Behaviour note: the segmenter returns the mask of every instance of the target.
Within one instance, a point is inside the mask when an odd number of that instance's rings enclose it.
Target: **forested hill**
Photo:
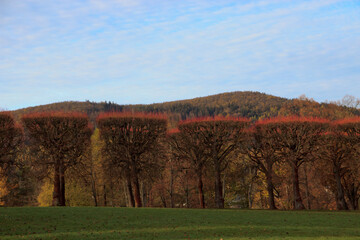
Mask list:
[[[219,115],[228,116],[239,116],[248,117],[256,119],[263,117],[276,116],[278,112],[285,103],[289,101],[288,99],[273,96],[257,92],[232,92],[226,93],[191,99],[146,105],[135,105],[134,107],[142,111],[155,111],[180,114],[180,118],[183,119],[202,116],[215,116]]]
[[[231,92],[192,99],[144,105],[121,105],[110,102],[103,102],[97,103],[88,101],[84,102],[76,102],[70,101],[50,104],[20,109],[13,112],[14,116],[19,119],[21,115],[26,113],[46,111],[71,111],[86,112],[93,121],[99,112],[108,111],[140,111],[162,113],[167,113],[173,121],[195,117],[220,115],[225,116],[237,116],[248,117],[254,120],[281,115],[294,115],[323,117],[333,119],[342,118],[348,116],[360,115],[360,109],[341,106],[335,104],[319,103],[305,98],[297,99],[288,99],[257,92]]]

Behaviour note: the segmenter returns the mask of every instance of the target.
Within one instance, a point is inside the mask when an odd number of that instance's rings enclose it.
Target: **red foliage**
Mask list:
[[[22,132],[23,130],[22,125],[16,122],[15,121],[11,113],[12,112],[6,111],[0,111],[0,118],[2,119],[2,123],[0,124],[5,124],[9,127],[10,126]],[[4,125],[0,126],[2,127],[6,126]]]
[[[7,116],[12,118],[11,113],[8,111],[0,111],[0,116]]]
[[[334,123],[339,124],[343,124],[356,123],[360,123],[360,116],[356,117],[354,117],[342,119],[334,122]]]
[[[360,132],[360,117],[355,117],[351,118],[347,118],[340,120],[336,122],[339,128],[348,135],[352,137],[354,142],[354,144],[359,142]]]
[[[172,128],[174,129],[170,129],[167,131],[167,135],[171,135],[179,133],[181,131],[177,128]]]

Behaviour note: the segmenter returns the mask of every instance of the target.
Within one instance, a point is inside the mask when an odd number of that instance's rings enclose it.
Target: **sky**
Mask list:
[[[9,110],[63,101],[110,101],[120,104],[144,104],[185,99],[233,91],[257,91],[288,98],[296,98],[303,94],[318,101],[337,100],[348,94],[360,98],[360,0],[197,0],[54,0],[50,1],[36,0],[0,0],[0,108]]]

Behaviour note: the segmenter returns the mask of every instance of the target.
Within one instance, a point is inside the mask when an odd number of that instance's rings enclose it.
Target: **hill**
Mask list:
[[[89,101],[81,102],[69,101],[49,104],[26,108],[13,111],[14,116],[18,119],[24,114],[33,112],[52,111],[75,111],[87,113],[93,121],[100,112],[115,111],[141,111],[159,113],[167,113],[173,122],[194,117],[207,116],[238,116],[250,118],[254,120],[282,115],[294,115],[323,117],[333,119],[342,118],[348,116],[360,116],[360,110],[355,108],[348,107],[327,103],[319,103],[313,100],[305,98],[295,99],[288,99],[274,96],[263,93],[246,91],[244,92],[232,92],[213,95],[205,97],[200,97],[192,99],[150,104],[128,105],[122,105],[110,102],[102,102],[98,103]]]

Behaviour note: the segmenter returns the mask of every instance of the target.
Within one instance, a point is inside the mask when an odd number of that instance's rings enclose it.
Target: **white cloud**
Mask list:
[[[345,95],[352,89],[327,80],[347,78],[350,83],[360,76],[360,46],[360,17],[356,14],[360,8],[353,0],[355,8],[343,5],[342,1],[328,0],[287,1],[283,0],[242,2],[229,0],[215,1],[146,1],[114,0],[108,1],[92,0],[81,2],[67,0],[46,2],[28,1],[5,1],[6,10],[0,10],[0,56],[7,56],[0,59],[0,101],[9,102],[8,107],[30,104],[32,97],[35,104],[76,98],[83,99],[107,99],[122,103],[130,99],[141,103],[140,95],[147,102],[171,100],[217,92],[250,89],[288,96],[310,92],[323,94],[326,85],[328,99],[339,94]],[[139,97],[131,98],[121,89],[139,90]],[[33,88],[34,94],[23,94]],[[359,85],[353,84],[355,90],[359,91]],[[176,98],[177,89],[182,89]],[[26,100],[15,96],[26,96]],[[44,93],[36,96],[37,91]]]

